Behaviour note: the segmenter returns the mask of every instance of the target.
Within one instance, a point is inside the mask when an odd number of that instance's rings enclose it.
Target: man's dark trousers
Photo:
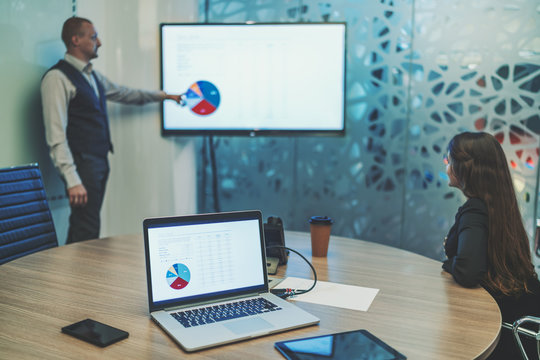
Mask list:
[[[75,154],[74,152],[73,156],[77,171],[86,190],[88,197],[88,203],[84,206],[71,206],[70,222],[66,244],[81,241],[98,238],[100,233],[100,212],[103,201],[107,181],[109,173],[109,166],[107,156],[103,157],[87,154]]]

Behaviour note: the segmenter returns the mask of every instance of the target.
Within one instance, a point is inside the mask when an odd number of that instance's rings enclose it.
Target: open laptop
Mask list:
[[[233,212],[144,219],[143,223],[149,306],[151,317],[187,352],[318,323],[319,319],[269,292],[266,265],[262,215],[260,211]]]

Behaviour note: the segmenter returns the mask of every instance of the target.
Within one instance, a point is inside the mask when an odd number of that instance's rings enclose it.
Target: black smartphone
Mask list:
[[[104,347],[126,338],[130,335],[128,332],[119,329],[97,321],[90,319],[86,319],[79,322],[63,327],[62,332],[101,347]]]
[[[275,346],[286,359],[295,360],[314,360],[318,359],[323,360],[337,359],[360,360],[405,360],[406,357],[366,330],[356,330],[352,331],[338,333],[307,338],[285,341],[275,343]]]

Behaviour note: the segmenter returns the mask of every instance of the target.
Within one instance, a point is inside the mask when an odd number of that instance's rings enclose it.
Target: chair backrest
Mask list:
[[[525,293],[518,297],[510,297],[502,308],[508,308],[510,303],[510,308],[515,311],[511,314],[506,313],[506,318],[507,322],[503,321],[502,324],[503,329],[500,339],[500,344],[502,343],[507,351],[504,358],[518,359],[520,357],[525,360],[540,360],[540,281],[535,277],[531,277],[528,282],[527,285],[530,292]],[[510,357],[510,348],[515,349]],[[503,311],[503,319],[505,319],[505,314]],[[513,323],[508,322],[512,319]]]
[[[0,265],[7,262],[26,255],[52,247],[58,246],[58,243],[52,218],[48,204],[38,164],[29,165],[0,169]]]

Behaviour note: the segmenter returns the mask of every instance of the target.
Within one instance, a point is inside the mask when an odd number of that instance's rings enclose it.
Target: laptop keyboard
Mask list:
[[[263,298],[255,298],[253,299],[243,300],[236,302],[210,306],[202,308],[171,313],[171,315],[185,327],[190,327],[222,321],[258,314],[281,310],[282,308]]]

